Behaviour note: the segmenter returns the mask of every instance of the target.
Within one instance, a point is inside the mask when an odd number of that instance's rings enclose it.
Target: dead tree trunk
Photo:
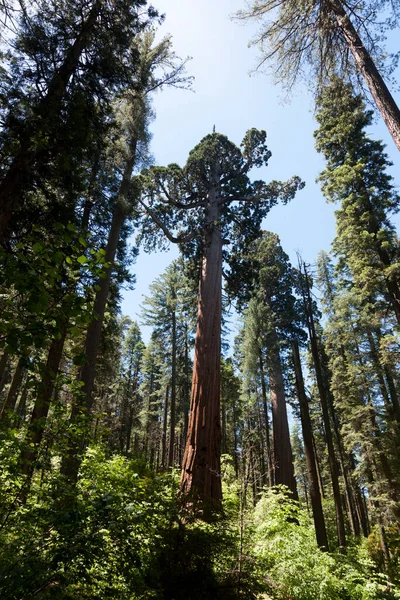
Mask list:
[[[260,349],[259,358],[259,363],[261,379],[262,395],[264,415],[266,438],[267,465],[268,473],[268,484],[271,488],[274,484],[274,475],[273,460],[271,444],[270,435],[270,430],[268,410],[267,395],[267,391],[266,387],[265,376],[262,353]]]

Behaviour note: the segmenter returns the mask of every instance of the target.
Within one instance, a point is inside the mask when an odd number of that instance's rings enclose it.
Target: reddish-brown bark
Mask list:
[[[391,135],[396,146],[400,151],[400,111],[396,103],[378,70],[370,54],[365,47],[357,31],[345,11],[343,3],[339,0],[331,0],[330,5],[331,9],[342,32],[345,40],[357,66],[366,82],[373,98]]]
[[[212,225],[219,220],[221,208],[215,186],[209,193],[207,222],[211,225],[205,230],[201,276],[198,299],[198,318],[196,334],[190,410],[188,433],[182,467],[181,490],[184,495],[191,494],[193,498],[201,500],[203,512],[207,512],[207,502],[211,510],[218,506],[222,499],[220,460],[221,429],[220,422],[220,375],[221,329],[222,245],[221,233],[218,228]]]
[[[276,332],[273,328],[270,333],[271,339],[271,345],[269,353],[269,373],[270,397],[272,409],[273,423],[274,470],[274,475],[275,485],[286,485],[291,492],[294,499],[298,499],[297,487],[295,478],[287,413],[282,368]]]

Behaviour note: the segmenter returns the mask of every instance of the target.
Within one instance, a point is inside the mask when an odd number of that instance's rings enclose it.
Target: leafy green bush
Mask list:
[[[306,512],[299,507],[298,503],[291,500],[285,488],[276,488],[265,491],[255,509],[253,522],[254,532],[254,553],[258,562],[259,576],[263,580],[268,597],[282,600],[376,600],[382,598],[400,598],[399,591],[389,587],[379,574],[373,574],[372,561],[364,556],[363,562],[355,549],[345,556],[338,553],[332,554],[321,552],[317,546],[313,527]]]

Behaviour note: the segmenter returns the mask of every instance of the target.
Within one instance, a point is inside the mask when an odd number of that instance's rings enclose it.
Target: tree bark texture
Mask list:
[[[262,353],[260,348],[259,357],[259,365],[261,378],[262,394],[263,405],[265,426],[266,438],[267,465],[268,473],[268,486],[271,487],[274,485],[274,475],[273,460],[271,444],[270,435],[270,430],[268,410],[267,395],[265,376]]]
[[[400,150],[400,111],[395,101],[378,70],[371,56],[365,47],[362,41],[345,10],[343,4],[340,0],[330,0],[330,7],[342,32],[346,42],[363,77],[377,106],[398,150]]]
[[[176,424],[176,360],[177,356],[176,341],[176,314],[174,309],[171,316],[172,318],[172,346],[171,379],[171,393],[170,416],[170,423],[168,461],[168,466],[172,467],[174,463],[175,426]]]
[[[270,396],[272,409],[273,423],[274,468],[274,473],[275,485],[281,484],[287,486],[292,494],[293,499],[298,500],[297,488],[294,473],[293,459],[290,438],[284,387],[284,382],[277,336],[274,328],[270,333],[271,343],[269,350],[269,370]]]
[[[221,234],[218,227],[211,225],[220,219],[220,207],[217,188],[210,188],[207,221],[209,225],[204,234],[204,247],[198,301],[198,315],[195,346],[188,434],[182,466],[181,491],[184,495],[190,494],[201,502],[204,513],[209,509],[219,508],[222,498],[220,459],[221,430],[220,423],[220,375],[221,329],[222,245]]]
[[[309,333],[313,363],[316,377],[318,390],[321,404],[329,461],[333,493],[335,505],[337,530],[339,547],[343,550],[346,546],[346,539],[343,510],[339,482],[339,475],[332,433],[331,424],[328,406],[328,393],[322,370],[317,338],[315,328],[312,304],[306,268],[304,264],[305,290],[303,286],[303,299]]]
[[[162,448],[161,463],[164,468],[167,464],[166,455],[167,457],[167,425],[168,415],[169,393],[169,387],[167,384],[166,389],[164,404],[163,419],[162,443]]]
[[[306,456],[307,474],[315,529],[318,546],[325,551],[329,551],[328,541],[318,481],[318,477],[314,449],[312,427],[307,398],[305,393],[304,382],[302,371],[298,344],[297,340],[292,340],[293,357],[295,369],[296,385],[300,408],[301,421],[305,452]]]
[[[0,416],[0,420],[7,419],[9,412],[13,411],[15,407],[22,382],[24,374],[24,358],[21,357],[18,362],[16,366],[8,393],[5,401],[1,409]]]

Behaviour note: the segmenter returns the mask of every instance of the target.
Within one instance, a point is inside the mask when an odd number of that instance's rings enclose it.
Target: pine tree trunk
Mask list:
[[[191,494],[194,501],[199,501],[205,519],[212,516],[213,511],[220,508],[222,497],[220,462],[220,368],[221,346],[221,330],[222,246],[221,232],[213,224],[220,219],[220,207],[217,189],[213,186],[209,193],[209,205],[207,219],[208,227],[205,231],[205,235],[198,303],[198,316],[195,343],[191,398],[188,433],[183,461],[180,489],[184,495]]]
[[[260,370],[262,391],[262,395],[264,414],[265,429],[266,435],[266,445],[268,472],[268,484],[271,488],[274,484],[274,473],[272,452],[270,436],[270,429],[268,411],[267,394],[263,361],[261,350],[260,349],[259,358],[259,366]]]
[[[370,347],[370,353],[379,385],[380,390],[389,419],[388,425],[391,425],[390,421],[394,418],[396,419],[398,425],[400,425],[400,414],[396,415],[396,404],[393,404],[391,395],[388,390],[385,379],[385,372],[380,362],[374,338],[371,332],[367,331],[368,342]],[[395,392],[395,402],[397,399],[397,395]],[[396,425],[393,422],[393,424],[396,429]]]
[[[174,463],[174,451],[175,437],[176,415],[176,361],[177,356],[176,341],[176,319],[175,308],[172,313],[172,353],[171,376],[171,395],[170,418],[170,430],[168,460],[168,466],[172,467]]]
[[[3,240],[7,235],[10,220],[13,212],[17,205],[21,203],[24,193],[24,185],[26,181],[27,175],[43,153],[43,147],[35,148],[32,138],[37,131],[31,131],[28,124],[27,129],[21,143],[20,148],[7,173],[0,184],[0,239]],[[77,68],[82,54],[91,39],[101,8],[101,1],[97,0],[93,6],[78,36],[66,55],[64,61],[53,77],[49,84],[47,93],[38,106],[37,111],[45,125],[51,122],[56,116],[70,80]]]
[[[167,464],[166,456],[167,454],[167,428],[168,414],[169,392],[169,387],[167,384],[166,391],[164,403],[163,427],[162,438],[162,456],[161,463],[164,468]]]
[[[20,358],[15,369],[9,390],[5,401],[1,409],[0,416],[0,420],[7,419],[9,415],[8,413],[14,410],[22,382],[24,374],[24,358]]]
[[[277,337],[275,329],[272,328],[270,335],[271,342],[268,352],[270,395],[272,409],[273,423],[274,467],[274,479],[275,485],[286,485],[292,494],[293,499],[298,500],[297,488],[294,473],[293,459],[290,439],[282,369]]]
[[[106,276],[98,280],[99,289],[96,294],[93,310],[95,317],[89,325],[86,337],[85,348],[86,361],[80,371],[80,380],[83,384],[79,398],[73,405],[71,416],[71,422],[73,423],[83,417],[87,422],[89,420],[93,402],[92,396],[95,377],[95,371],[98,351],[100,343],[103,320],[109,293],[112,270],[122,227],[126,216],[126,205],[133,168],[136,157],[137,138],[133,138],[130,147],[130,155],[126,163],[123,177],[114,211],[105,254],[105,262],[110,264],[106,271]],[[77,481],[78,473],[81,461],[81,454],[85,448],[87,435],[83,433],[79,440],[70,438],[69,446],[61,464],[61,474],[73,483]],[[88,423],[86,422],[83,429],[88,429]]]
[[[364,78],[379,111],[398,149],[400,150],[400,111],[396,103],[379,72],[372,58],[362,42],[348,15],[346,13],[343,4],[338,0],[330,0],[330,6],[333,12],[347,44],[354,58],[356,64]]]
[[[320,462],[319,459],[316,444],[314,435],[312,435],[313,446],[317,472],[319,488],[321,497],[323,499],[325,499],[325,494],[324,483],[322,478]]]
[[[339,476],[329,414],[328,403],[328,391],[324,380],[315,328],[312,304],[306,268],[304,264],[305,285],[306,289],[303,288],[303,300],[309,333],[313,363],[316,376],[322,411],[329,461],[336,515],[336,519],[338,539],[339,546],[343,551],[346,546],[346,540],[344,518],[339,483]]]
[[[328,541],[318,482],[318,478],[314,450],[312,428],[307,398],[305,392],[298,344],[297,340],[292,340],[293,357],[295,370],[297,395],[299,400],[301,420],[305,452],[306,456],[307,472],[312,509],[316,535],[318,546],[324,551],[329,551]]]
[[[53,339],[49,349],[47,362],[43,376],[40,384],[25,441],[25,447],[20,456],[21,473],[26,476],[26,481],[24,485],[24,492],[23,499],[24,503],[26,500],[40,447],[42,441],[51,402],[55,386],[55,382],[58,372],[67,332],[67,325],[66,323],[59,339]]]
[[[8,369],[7,370],[9,356],[7,351],[5,350],[0,360],[0,394],[1,394],[4,388],[6,381],[7,381]]]

